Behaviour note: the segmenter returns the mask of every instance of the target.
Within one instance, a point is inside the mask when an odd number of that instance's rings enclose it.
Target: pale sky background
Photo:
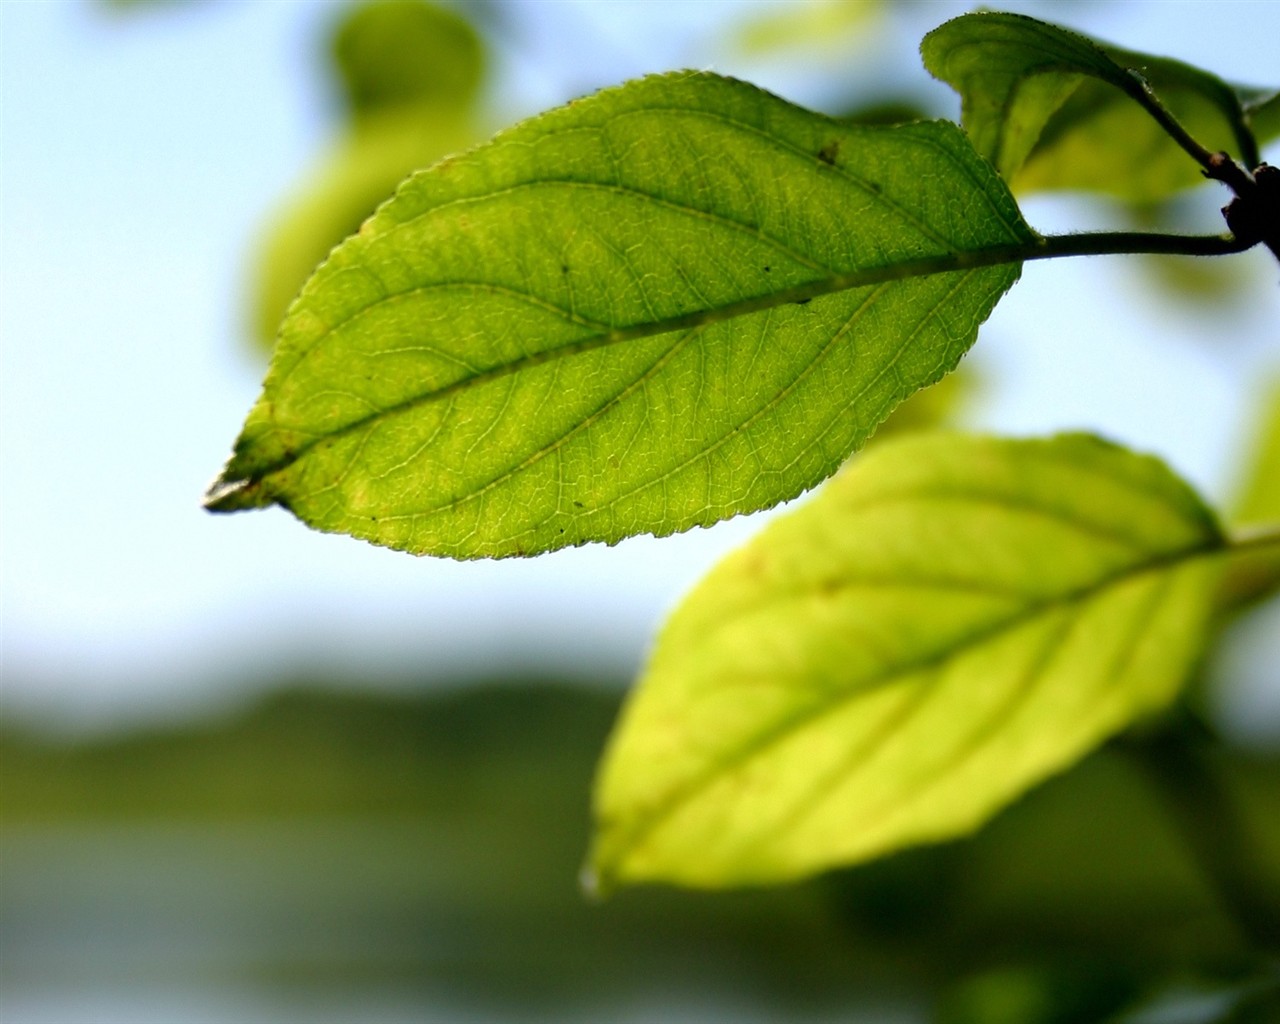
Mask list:
[[[665,540],[578,549],[527,561],[459,563],[413,557],[310,531],[281,511],[214,518],[198,505],[258,392],[264,368],[246,339],[246,283],[252,247],[269,215],[323,153],[335,130],[319,53],[341,4],[228,0],[113,16],[92,2],[0,0],[0,666],[4,708],[86,724],[223,701],[238,679],[309,665],[453,680],[535,664],[551,672],[632,672],[663,613],[719,555],[755,532],[759,516]],[[975,351],[988,387],[974,426],[1019,435],[1087,428],[1163,456],[1213,500],[1227,495],[1255,384],[1280,366],[1280,266],[1261,250],[1233,259],[1249,286],[1233,306],[1203,308],[1150,289],[1130,259],[1110,258],[1031,265],[984,329]],[[492,105],[516,117],[642,73],[690,65],[739,75],[810,106],[876,90],[925,96],[956,117],[959,104],[921,69],[914,50],[921,34],[969,6],[950,2],[900,3],[867,44],[850,43],[792,65],[735,55],[724,30],[743,13],[787,4],[518,2],[508,5]],[[1177,56],[1247,84],[1280,83],[1280,2],[1165,2],[1010,4],[1134,49]],[[1245,686],[1280,721],[1280,617],[1274,607],[1252,627],[1271,652],[1256,655]],[[1029,204],[1027,217],[1043,231],[1109,224],[1108,212],[1061,200]],[[1228,198],[1208,188],[1200,231],[1220,231],[1214,209]]]

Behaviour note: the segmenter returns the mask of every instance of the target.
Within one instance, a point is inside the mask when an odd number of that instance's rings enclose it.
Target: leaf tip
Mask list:
[[[208,486],[202,498],[202,506],[207,511],[215,513],[226,513],[265,507],[273,503],[274,499],[264,491],[261,482],[239,476],[231,472],[229,466]]]

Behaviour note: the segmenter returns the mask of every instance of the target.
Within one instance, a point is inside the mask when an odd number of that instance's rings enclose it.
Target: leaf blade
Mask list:
[[[1154,202],[1204,181],[1199,169],[1140,105],[1145,82],[1194,137],[1208,149],[1232,151],[1251,165],[1256,162],[1257,141],[1271,137],[1273,125],[1254,114],[1264,91],[1230,85],[1210,73],[1172,59],[1131,52],[1025,16],[998,12],[980,12],[955,18],[926,35],[920,50],[929,71],[961,93],[964,123],[980,152],[993,162],[1018,193],[1044,189],[1089,189],[1140,202]]]
[[[1214,570],[1196,557],[1224,543],[1212,517],[1186,487],[1156,463],[1078,436],[1033,443],[920,436],[874,446],[803,509],[772,524],[758,540],[716,568],[671,618],[607,751],[597,783],[594,866],[605,885],[654,879],[708,887],[780,881],[971,830],[1024,790],[1174,694],[1199,646]]]
[[[1252,437],[1244,463],[1245,475],[1239,486],[1239,492],[1232,504],[1232,520],[1250,528],[1280,522],[1280,375],[1276,375],[1261,390]],[[1272,597],[1280,590],[1280,550],[1263,548],[1242,553],[1231,559],[1224,571],[1219,596],[1220,612],[1229,617]]]
[[[487,146],[415,176],[317,272],[288,318],[261,398],[209,503],[220,511],[279,502],[311,524],[412,551],[466,557],[525,554],[588,541],[686,529],[790,498],[830,474],[903,397],[951,370],[1018,271],[1018,256],[1036,241],[1007,192],[954,127],[939,123],[880,130],[841,125],[734,80],[684,72],[641,80],[518,125]]]

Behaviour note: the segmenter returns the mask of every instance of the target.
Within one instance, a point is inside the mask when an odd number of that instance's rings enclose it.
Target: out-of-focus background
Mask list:
[[[947,2],[506,2],[460,3],[0,2],[0,1019],[7,1023],[282,1021],[839,1019],[854,1006],[884,1021],[1016,1007],[1012,1020],[1091,1020],[1166,988],[1199,998],[1198,956],[1234,956],[1232,923],[1124,752],[1107,751],[1031,796],[974,839],[775,892],[716,896],[646,891],[589,907],[577,893],[590,775],[619,700],[664,612],[718,556],[759,528],[760,515],[670,539],[581,548],[527,561],[459,563],[413,558],[307,530],[282,512],[211,518],[198,506],[260,388],[271,328],[307,269],[408,171],[546,107],[647,72],[692,66],[737,75],[833,115],[887,107],[956,118],[958,100],[919,67],[918,38],[967,5]],[[1116,258],[1031,265],[982,331],[955,414],[963,425],[1017,435],[1087,427],[1165,457],[1213,501],[1231,508],[1280,358],[1280,269],[1264,251],[1213,264]],[[1280,4],[1209,2],[1007,4],[1129,47],[1178,57],[1247,84],[1279,84]],[[1278,806],[1274,748],[1280,743],[1280,611],[1274,601],[1240,622],[1206,670],[1208,713],[1230,742],[1214,755],[1250,822]],[[1131,224],[1132,212],[1070,195],[1028,199],[1028,219],[1044,231]],[[1209,186],[1162,215],[1213,233],[1224,196]],[[1030,1017],[1031,1006],[1068,1007],[1077,1017]],[[1255,838],[1280,859],[1274,827]]]

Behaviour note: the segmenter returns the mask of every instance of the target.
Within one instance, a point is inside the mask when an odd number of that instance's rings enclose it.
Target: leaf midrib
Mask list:
[[[789,241],[762,230],[760,226],[717,212],[620,183],[546,177],[452,200],[398,223],[365,241],[365,246],[383,245],[391,236],[426,217],[434,217],[458,207],[485,204],[527,191],[556,188],[611,193],[658,206],[678,215],[704,221],[728,231],[741,233],[772,247],[779,254],[810,271],[831,274],[833,269],[794,247]],[[566,322],[582,327],[612,329],[610,325],[563,306],[532,291],[497,282],[457,280],[432,281],[391,292],[374,269],[354,256],[352,266],[335,267],[335,273],[360,272],[375,282],[383,294],[378,299],[360,306],[351,314],[324,324],[324,333],[303,350],[294,354],[294,359],[281,373],[274,387],[281,388],[303,363],[345,328],[379,309],[383,304],[436,289],[471,287],[517,298],[562,317]],[[875,205],[904,221],[915,234],[912,242],[928,241],[944,251],[955,251],[954,243],[905,208],[893,198],[874,191],[866,182],[843,169],[832,168],[874,200]],[[990,213],[998,217],[1009,235],[1016,235],[1027,228],[1011,222],[995,204],[988,203]],[[979,195],[984,194],[975,182]],[[361,249],[360,257],[369,254]]]
[[[381,418],[397,415],[430,402],[441,401],[470,388],[553,361],[630,341],[728,320],[793,303],[801,303],[837,292],[917,277],[1016,263],[1032,258],[1044,248],[1044,240],[1037,236],[1027,241],[952,252],[838,274],[729,303],[676,316],[590,334],[554,348],[522,356],[409,398],[323,434],[239,475],[223,476],[211,490],[206,503],[216,509],[237,494],[241,499],[228,507],[242,508],[248,489],[260,485],[267,477],[290,466],[316,446],[356,432]],[[293,430],[272,424],[275,432]]]

